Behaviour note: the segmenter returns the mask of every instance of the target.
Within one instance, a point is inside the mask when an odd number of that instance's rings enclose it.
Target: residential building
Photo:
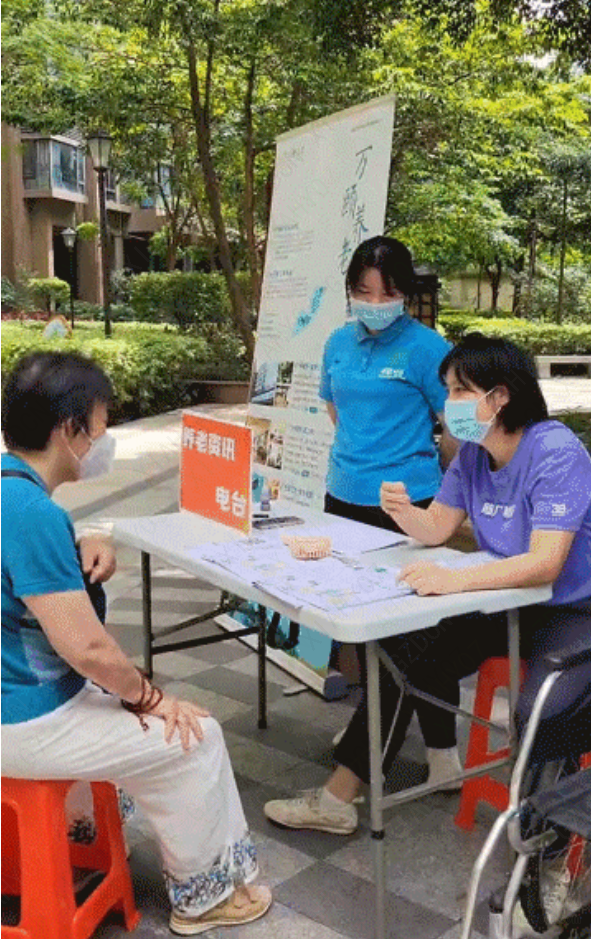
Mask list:
[[[41,277],[57,276],[70,283],[70,257],[60,233],[87,221],[99,222],[97,178],[81,135],[75,130],[62,135],[45,135],[2,124],[2,274],[14,282],[22,271]],[[134,207],[126,201],[112,173],[108,171],[106,177],[106,201],[108,233],[107,255],[109,272],[129,265],[134,270],[148,270],[148,242],[150,235],[165,223],[164,209],[152,202],[142,207]],[[100,244],[98,237],[90,241],[77,240],[74,250],[74,296],[79,299],[102,304],[102,277]]]

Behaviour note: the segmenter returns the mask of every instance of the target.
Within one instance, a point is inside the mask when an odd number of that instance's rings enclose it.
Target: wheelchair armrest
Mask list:
[[[545,662],[553,671],[569,669],[585,663],[591,663],[591,636],[587,639],[588,645],[577,644],[577,646],[563,649],[550,653],[545,658]]]

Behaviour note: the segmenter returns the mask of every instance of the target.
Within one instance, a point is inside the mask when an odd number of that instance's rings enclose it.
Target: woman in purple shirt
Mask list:
[[[511,342],[475,334],[467,337],[446,356],[439,371],[450,392],[445,407],[445,423],[461,445],[428,509],[413,506],[403,483],[383,483],[380,504],[403,531],[424,544],[433,546],[445,543],[469,517],[480,549],[493,553],[495,559],[467,569],[448,569],[424,560],[407,566],[399,575],[421,596],[451,594],[465,591],[553,584],[551,601],[521,611],[521,654],[529,663],[516,721],[522,726],[544,675],[544,657],[551,651],[576,645],[591,629],[591,457],[577,437],[559,421],[550,420],[531,359]],[[475,672],[487,657],[507,654],[506,614],[473,614],[446,619],[435,628],[381,642],[384,648],[413,685],[453,705],[459,705],[460,679]],[[354,801],[362,782],[369,782],[369,764],[366,703],[362,701],[334,755],[339,764],[324,788],[302,799],[267,803],[266,812],[271,819],[293,828],[316,828],[344,834],[354,831],[358,822]],[[426,744],[451,771],[458,768],[455,715],[425,702],[405,697],[384,761],[385,773],[400,747],[415,708]],[[591,694],[589,666],[581,666],[562,678],[560,715],[547,715],[555,723],[556,739],[573,738],[573,746],[585,746],[584,707]],[[387,738],[400,693],[388,671],[381,670],[383,738]]]

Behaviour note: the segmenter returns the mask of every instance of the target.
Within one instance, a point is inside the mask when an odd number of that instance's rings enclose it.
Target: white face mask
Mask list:
[[[107,432],[94,440],[84,431],[91,443],[91,447],[83,457],[77,457],[70,448],[70,452],[75,456],[79,463],[80,469],[79,479],[84,480],[96,478],[111,472],[116,448],[116,441],[114,437]]]

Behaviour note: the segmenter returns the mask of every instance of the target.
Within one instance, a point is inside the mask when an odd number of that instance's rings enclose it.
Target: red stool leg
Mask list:
[[[508,803],[508,789],[505,784],[487,774],[464,781],[459,808],[454,823],[465,830],[471,830],[474,826],[476,808],[479,802],[487,802],[500,812],[506,810]],[[495,692],[499,687],[509,687],[509,658],[492,658],[485,661],[480,668],[478,678],[474,707],[474,714],[482,719],[491,720]],[[486,727],[474,722],[470,729],[469,740],[465,768],[469,769],[509,756],[509,747],[504,747],[494,751],[489,750],[490,730]],[[524,666],[521,662],[520,680],[523,680]]]
[[[21,897],[21,921],[18,927],[2,926],[2,939],[90,939],[98,924],[112,908],[123,912],[127,929],[134,929],[141,919],[135,905],[123,838],[116,791],[110,783],[93,783],[97,829],[97,839],[91,846],[69,846],[65,814],[65,798],[72,781],[53,781],[3,780],[3,808],[15,814],[16,824],[10,823],[10,841],[4,841],[11,869],[15,865],[18,873],[10,878]],[[72,857],[82,866],[106,872],[105,877],[80,907],[76,906],[72,878]],[[20,844],[20,873],[17,867]]]
[[[21,855],[21,919],[19,928],[2,926],[2,939],[26,937],[30,939],[74,939],[72,928],[75,911],[75,904],[65,820],[64,801],[68,784],[37,782],[19,779],[14,787],[8,784],[8,798],[17,809]]]
[[[92,783],[97,838],[90,846],[78,845],[74,854],[77,864],[83,867],[105,871],[105,877],[76,912],[74,939],[87,939],[107,913],[114,909],[122,911],[127,930],[134,930],[142,918],[136,908],[123,835],[116,790],[110,782]]]
[[[3,800],[2,805],[2,868],[1,872],[2,890],[2,895],[20,896],[20,841],[18,829],[18,818],[17,811],[13,805]]]

